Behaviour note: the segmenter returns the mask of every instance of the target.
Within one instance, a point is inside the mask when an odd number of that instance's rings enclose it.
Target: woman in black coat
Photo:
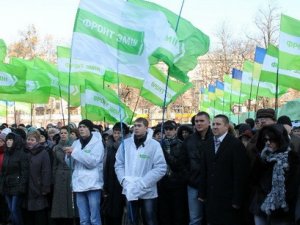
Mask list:
[[[6,137],[6,142],[4,160],[0,178],[1,188],[0,186],[1,191],[4,195],[11,215],[10,217],[14,225],[23,225],[23,221],[21,209],[22,202],[27,189],[29,168],[28,159],[26,154],[23,150],[23,145],[22,138],[18,135],[13,133],[9,133]]]
[[[297,154],[291,147],[289,138],[287,132],[282,125],[272,125],[261,128],[258,135],[257,146],[261,153],[257,156],[254,164],[254,168],[256,172],[256,176],[253,181],[254,185],[254,193],[251,199],[250,211],[254,214],[255,224],[258,225],[292,224],[294,220],[294,212],[297,193],[299,168],[299,159]]]

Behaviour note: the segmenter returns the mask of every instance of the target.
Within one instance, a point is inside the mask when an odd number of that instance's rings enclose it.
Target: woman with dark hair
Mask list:
[[[298,182],[299,161],[297,153],[291,148],[290,141],[287,132],[282,125],[275,125],[265,126],[259,131],[257,143],[257,147],[260,153],[256,158],[254,166],[256,177],[253,181],[254,187],[254,193],[251,199],[250,210],[254,215],[255,225],[288,225],[293,223],[294,219],[295,203],[297,194]]]
[[[6,137],[5,154],[0,178],[1,184],[0,190],[4,195],[11,215],[10,216],[13,225],[23,225],[22,211],[21,207],[24,196],[26,192],[28,181],[29,167],[28,158],[26,154],[23,150],[23,143],[22,138],[18,135],[14,133],[9,133]]]

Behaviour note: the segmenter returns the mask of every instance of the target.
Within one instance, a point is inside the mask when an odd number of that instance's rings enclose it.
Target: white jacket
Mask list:
[[[74,192],[80,192],[92,190],[98,190],[103,188],[103,163],[104,149],[103,145],[102,140],[93,135],[91,139],[87,145],[81,150],[82,144],[81,146],[80,140],[76,140],[72,145],[73,151],[71,155],[73,163],[74,170],[72,176],[72,186]]]
[[[166,174],[167,167],[163,152],[160,145],[157,141],[152,138],[153,131],[150,129],[148,129],[147,137],[143,145],[141,145],[137,150],[134,140],[134,136],[126,139],[124,141],[120,146],[117,152],[116,157],[115,170],[119,181],[123,187],[123,195],[124,193],[129,201],[140,199],[149,199],[157,197],[157,188],[156,183]]]

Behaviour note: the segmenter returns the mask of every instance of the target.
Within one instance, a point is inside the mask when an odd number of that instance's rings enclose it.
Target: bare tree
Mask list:
[[[54,43],[54,41],[51,35],[48,35],[43,38],[41,38],[35,26],[33,25],[29,25],[25,30],[21,31],[20,32],[20,40],[14,43],[9,46],[9,51],[8,56],[11,57],[18,57],[30,60],[37,56],[48,61],[54,62],[56,57]]]
[[[248,38],[256,43],[256,45],[266,48],[267,48],[269,44],[274,44],[276,45],[278,43],[280,18],[280,11],[279,13],[280,8],[276,6],[273,2],[273,6],[270,1],[269,1],[267,6],[264,8],[258,9],[258,11],[254,21],[256,26],[258,30],[257,34],[251,35],[246,34]]]

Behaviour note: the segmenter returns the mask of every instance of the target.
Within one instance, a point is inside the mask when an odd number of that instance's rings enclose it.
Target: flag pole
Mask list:
[[[165,114],[166,108],[166,101],[168,86],[170,75],[170,69],[168,69],[168,71],[166,83],[164,96],[164,100],[162,109],[163,111],[162,116],[162,120],[161,133],[163,133],[163,126]],[[181,15],[183,8],[185,0],[182,0],[182,2],[179,14],[177,20],[175,29],[175,33],[177,33],[178,28],[181,16]]]
[[[5,110],[6,116],[6,123],[8,123],[8,101],[6,101],[6,112]]]
[[[140,95],[138,95],[138,98],[136,103],[134,109],[130,122],[131,125],[136,109],[140,98]]]
[[[279,77],[279,58],[278,61],[276,75],[276,84],[275,99],[275,108],[276,116],[277,118],[278,110],[278,93]]]

